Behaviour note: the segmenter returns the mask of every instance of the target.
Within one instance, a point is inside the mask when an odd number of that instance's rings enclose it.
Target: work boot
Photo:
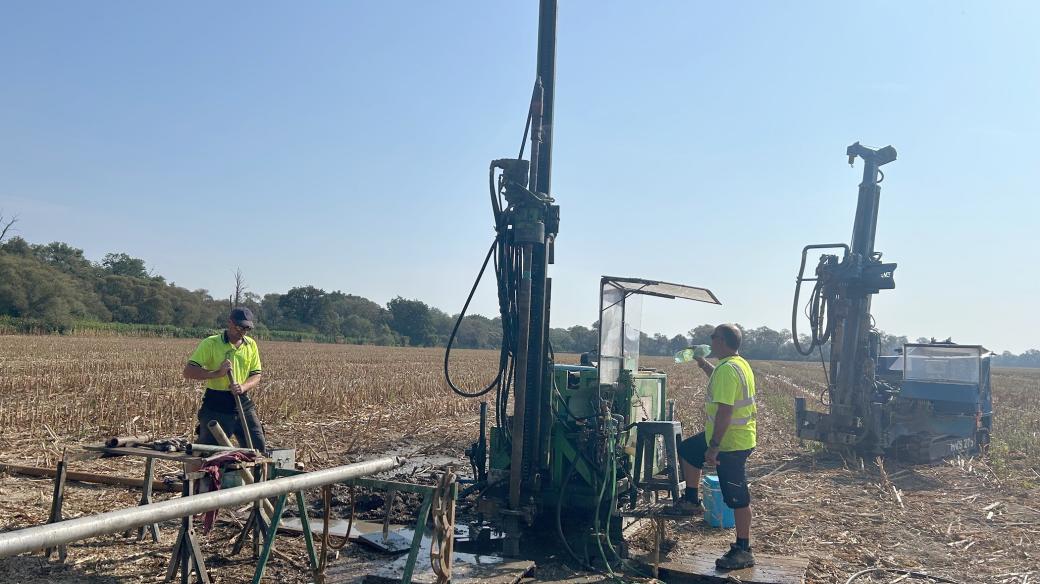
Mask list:
[[[672,505],[664,508],[661,514],[677,516],[694,516],[702,514],[703,510],[701,500],[686,497],[682,497]]]
[[[728,552],[716,560],[716,568],[722,570],[733,570],[742,569],[754,566],[755,562],[752,552],[750,548],[746,549],[736,543],[732,543]]]

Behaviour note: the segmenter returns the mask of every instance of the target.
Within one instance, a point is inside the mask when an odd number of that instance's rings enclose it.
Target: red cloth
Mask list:
[[[245,451],[229,451],[216,454],[208,458],[204,459],[199,471],[209,475],[213,484],[213,490],[220,490],[221,486],[222,469],[225,465],[238,462],[251,462],[256,459],[256,453]],[[203,533],[206,534],[211,530],[218,510],[213,510],[204,514],[203,519]]]

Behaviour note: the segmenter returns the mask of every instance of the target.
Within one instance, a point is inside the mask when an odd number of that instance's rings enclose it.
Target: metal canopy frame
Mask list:
[[[669,299],[682,299],[720,305],[720,301],[710,289],[681,284],[638,278],[611,276],[602,276],[600,283],[600,294],[598,358],[600,366],[600,383],[613,384],[617,382],[622,369],[626,369],[626,359],[631,357],[633,370],[638,367],[639,350],[638,345],[638,335],[634,340],[634,346],[626,350],[626,344],[630,323],[639,318],[642,305],[634,311],[629,311],[627,301],[633,296],[650,296]],[[620,339],[606,348],[604,344],[610,341],[607,335],[611,335],[615,329],[620,333]]]
[[[721,305],[721,303],[710,289],[686,285],[645,279],[609,276],[601,276],[601,290],[609,284],[618,289],[626,292],[625,297],[635,294],[639,294],[660,297],[670,299],[683,299]],[[604,308],[601,303],[601,313]]]

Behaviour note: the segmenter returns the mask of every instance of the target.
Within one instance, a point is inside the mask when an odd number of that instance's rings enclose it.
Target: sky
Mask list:
[[[895,289],[874,297],[876,326],[890,333],[943,338],[1016,352],[1035,347],[1039,326],[1040,169],[1034,141],[1040,132],[1040,45],[1034,39],[1040,4],[1026,1],[731,2],[562,0],[559,10],[552,194],[562,209],[553,276],[552,327],[595,322],[600,275],[633,276],[708,287],[723,306],[651,299],[644,303],[643,330],[674,335],[706,322],[790,328],[792,292],[802,245],[849,241],[862,167],[849,168],[844,153],[850,143],[896,147],[899,159],[884,168],[876,247],[897,264]],[[128,252],[177,285],[228,296],[236,267],[259,295],[308,284],[386,302],[395,296],[418,298],[449,313],[458,313],[494,234],[485,173],[490,159],[516,156],[535,72],[537,2],[231,2],[209,3],[0,1],[0,8],[0,214],[19,217],[16,234],[36,243],[67,241],[96,261],[109,252]],[[471,312],[497,314],[491,278],[480,289]]]

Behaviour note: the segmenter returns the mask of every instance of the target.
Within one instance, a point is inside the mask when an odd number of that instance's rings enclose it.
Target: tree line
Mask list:
[[[247,289],[242,272],[234,273],[235,293],[230,299],[216,299],[205,289],[189,290],[148,271],[144,261],[124,253],[107,253],[99,263],[88,260],[82,250],[61,242],[33,245],[18,236],[0,242],[0,316],[34,321],[42,330],[64,332],[84,322],[178,327],[192,331],[222,328],[230,304],[248,306],[258,318],[257,335],[263,338],[291,338],[395,346],[445,346],[458,318],[416,299],[397,297],[382,305],[364,297],[308,285],[295,287],[284,293],[255,294]],[[805,358],[796,351],[789,330],[741,326],[744,335],[741,353],[753,360],[819,360],[818,353]],[[502,340],[501,319],[468,314],[459,325],[454,345],[459,348],[498,349]],[[709,344],[714,325],[705,324],[673,336],[641,333],[640,350],[643,355],[669,355],[694,344]],[[578,353],[595,351],[598,344],[598,323],[550,329],[550,342],[555,352]],[[1033,349],[1017,355],[1006,351],[994,357],[996,365],[1040,368],[1040,351]],[[888,352],[908,341],[907,337],[882,334],[882,350]]]

